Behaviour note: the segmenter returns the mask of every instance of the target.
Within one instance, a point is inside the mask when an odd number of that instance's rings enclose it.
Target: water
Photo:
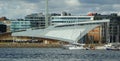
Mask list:
[[[0,61],[120,61],[120,51],[115,51],[99,50],[66,50],[59,48],[0,48]]]

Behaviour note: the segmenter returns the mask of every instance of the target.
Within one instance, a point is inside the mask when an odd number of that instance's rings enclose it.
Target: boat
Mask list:
[[[105,50],[113,45],[111,44],[113,43],[110,43],[106,44],[102,46],[96,46],[95,49],[100,49],[103,50],[101,49]]]
[[[107,47],[106,50],[120,50],[120,43],[114,43],[112,44],[110,45],[112,46]]]
[[[69,45],[64,45],[63,48],[66,49],[72,50],[83,49],[87,49],[85,48],[84,47],[85,44],[74,45],[72,44],[67,44]]]
[[[106,50],[118,50],[116,51],[120,50],[120,47],[113,47],[113,46],[109,48],[106,48]]]
[[[110,43],[106,44],[102,46],[96,46],[95,49],[98,50],[96,49],[100,50],[98,49],[105,50],[120,50],[120,43]]]
[[[120,46],[119,39],[119,26],[117,26],[117,30],[116,41],[115,43],[111,43],[111,46],[107,47],[106,50],[120,50]]]
[[[95,49],[101,50],[105,50],[107,48],[104,46],[96,46]]]

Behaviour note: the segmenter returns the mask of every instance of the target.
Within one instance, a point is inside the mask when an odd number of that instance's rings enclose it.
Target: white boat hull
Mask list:
[[[120,43],[111,43],[111,46],[105,49],[108,50],[120,50]]]
[[[86,49],[83,47],[76,46],[72,47],[68,47],[69,50],[81,49]]]
[[[85,49],[83,46],[83,45],[78,46],[74,45],[64,45],[63,48],[71,50],[81,49]]]
[[[100,50],[98,49],[102,50],[105,50],[107,48],[104,46],[98,46],[94,48]]]

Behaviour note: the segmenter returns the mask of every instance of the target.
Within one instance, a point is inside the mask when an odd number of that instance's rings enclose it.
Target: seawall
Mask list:
[[[0,48],[60,48],[62,46],[58,44],[46,44],[34,43],[0,43]]]

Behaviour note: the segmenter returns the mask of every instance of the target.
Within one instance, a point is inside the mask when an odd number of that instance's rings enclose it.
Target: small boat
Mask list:
[[[104,46],[96,46],[95,49],[101,50],[105,50],[107,48]]]
[[[96,46],[95,49],[97,49],[100,50],[98,49],[102,50],[106,50],[106,49],[111,47],[112,45],[112,43],[109,43],[102,46]]]
[[[85,48],[84,47],[85,44],[74,45],[70,44],[68,45],[64,45],[63,48],[66,49],[72,50],[81,49],[87,49]]]
[[[120,50],[120,43],[113,43],[111,46],[106,48],[106,50],[118,50],[116,51]]]
[[[110,47],[111,48],[106,48],[106,50],[118,50],[116,51],[120,50],[120,48]]]

